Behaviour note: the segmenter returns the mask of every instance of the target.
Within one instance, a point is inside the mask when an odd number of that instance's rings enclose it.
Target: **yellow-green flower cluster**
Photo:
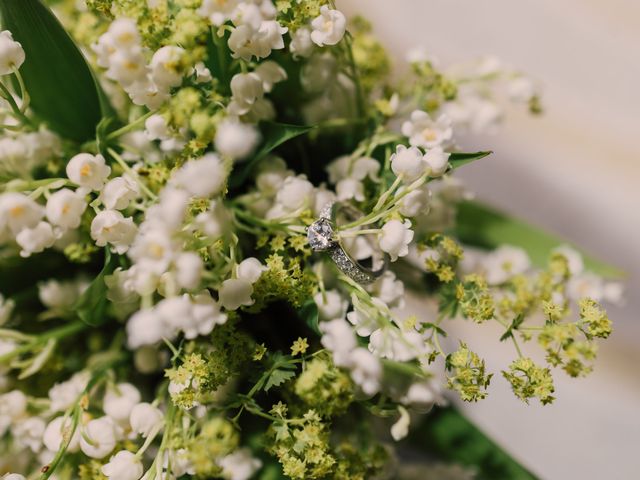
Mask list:
[[[463,314],[467,317],[478,323],[484,322],[493,318],[495,313],[495,305],[493,297],[490,292],[485,279],[479,275],[475,274],[471,274],[464,277],[463,281],[456,286],[456,296]]]
[[[271,254],[266,261],[267,269],[253,286],[254,291],[253,296],[255,304],[248,309],[252,311],[260,311],[268,303],[279,300],[283,300],[297,308],[301,307],[313,294],[315,287],[315,278],[312,273],[302,268],[301,259],[297,257],[290,257],[286,260],[280,254]]]
[[[328,354],[324,353],[314,358],[306,364],[302,372],[297,379],[294,386],[294,390],[297,396],[322,416],[331,416],[343,413],[353,400],[353,385],[348,375],[340,369],[336,368]]]
[[[597,351],[597,346],[594,342],[586,340],[579,340],[580,332],[575,323],[547,323],[539,333],[537,339],[541,347],[545,349],[547,362],[552,366],[561,366],[566,373],[572,377],[583,376],[591,372],[592,367],[589,363],[595,359]]]
[[[607,314],[594,299],[586,298],[581,300],[579,304],[580,312],[579,311],[580,319],[579,326],[588,338],[598,337],[599,338],[606,338],[611,334],[612,328],[612,324]]]
[[[240,439],[238,432],[231,422],[222,417],[213,417],[205,422],[197,435],[194,436],[187,444],[188,457],[192,464],[197,475],[202,478],[218,477],[222,470],[215,460],[230,453],[238,447]]]
[[[386,51],[382,45],[372,33],[371,24],[362,17],[357,16],[352,20],[350,32],[353,34],[353,56],[360,75],[360,82],[365,91],[370,91],[376,86],[381,85],[384,81],[390,70],[390,61]]]
[[[434,234],[426,241],[424,245],[419,246],[419,250],[429,249],[433,250],[436,254],[429,255],[425,262],[426,267],[428,271],[433,273],[437,276],[439,281],[446,283],[451,282],[456,276],[456,269],[463,256],[463,251],[461,246],[452,238],[448,236],[440,234]]]
[[[509,367],[509,371],[503,371],[503,376],[510,382],[513,391],[516,396],[527,403],[532,398],[538,398],[543,405],[550,403],[554,400],[553,394],[554,390],[553,380],[549,368],[538,367],[530,358],[517,358]]]
[[[483,399],[487,396],[486,390],[490,383],[492,374],[487,374],[485,370],[485,363],[477,354],[470,350],[465,343],[461,342],[458,350],[448,355],[446,359],[446,367],[448,371],[453,372],[453,374],[447,377],[448,383],[448,387],[458,392],[462,400],[467,401],[477,401]]]
[[[274,442],[267,448],[270,452],[276,455],[282,466],[284,474],[288,477],[294,479],[311,479],[328,478],[336,462],[330,450],[328,425],[322,422],[320,415],[313,409],[307,411],[300,419],[286,419],[286,407],[279,403],[270,412],[280,418],[269,429],[268,434]]]

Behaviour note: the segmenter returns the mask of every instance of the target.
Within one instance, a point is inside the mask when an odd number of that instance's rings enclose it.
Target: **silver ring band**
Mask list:
[[[379,269],[373,270],[362,265],[348,254],[340,243],[335,232],[337,214],[340,211],[355,219],[362,214],[356,209],[349,205],[344,203],[332,201],[323,207],[317,220],[307,228],[308,242],[314,252],[327,252],[339,269],[346,275],[360,284],[369,284],[373,282],[383,274],[387,267],[389,259],[387,254],[383,252],[383,264]]]

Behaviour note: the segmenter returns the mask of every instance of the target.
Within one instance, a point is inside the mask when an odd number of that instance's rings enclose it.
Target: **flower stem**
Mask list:
[[[107,151],[116,161],[123,169],[126,172],[139,184],[142,190],[148,196],[153,200],[157,200],[157,197],[140,179],[137,173],[128,165],[126,163],[119,154],[118,154],[112,149],[108,147]]]

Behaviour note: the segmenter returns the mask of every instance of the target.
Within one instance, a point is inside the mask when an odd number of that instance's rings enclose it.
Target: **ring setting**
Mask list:
[[[361,214],[355,208],[340,202],[329,202],[322,210],[318,219],[307,228],[307,237],[309,245],[314,252],[327,252],[338,268],[343,273],[356,282],[364,285],[372,283],[383,274],[386,269],[389,259],[387,254],[383,254],[382,266],[374,270],[365,266],[350,256],[340,243],[336,230],[336,217],[340,211],[354,220]]]

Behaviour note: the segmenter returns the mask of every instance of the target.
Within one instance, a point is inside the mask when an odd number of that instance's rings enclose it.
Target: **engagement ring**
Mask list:
[[[388,255],[380,251],[375,242],[370,242],[373,250],[377,250],[379,254],[377,259],[372,256],[370,260],[371,268],[352,258],[343,246],[337,233],[337,220],[339,215],[344,215],[348,221],[355,221],[363,214],[350,205],[339,202],[331,202],[323,207],[319,219],[309,226],[307,232],[308,242],[314,252],[327,252],[340,270],[346,275],[360,284],[369,284],[373,282],[383,274],[387,267],[389,259]],[[375,268],[376,259],[379,265]]]

